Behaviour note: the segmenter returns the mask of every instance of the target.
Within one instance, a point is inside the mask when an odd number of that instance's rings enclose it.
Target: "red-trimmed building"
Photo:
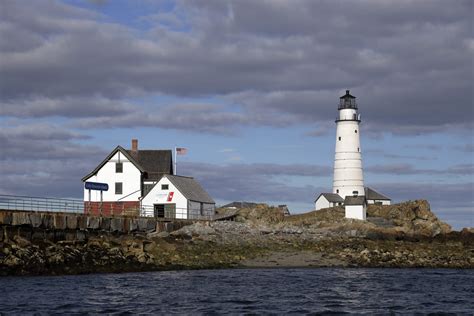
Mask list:
[[[93,170],[89,174],[82,178],[82,182],[95,182],[108,184],[108,191],[102,191],[102,206],[101,203],[101,191],[89,190],[84,187],[84,209],[86,213],[99,215],[102,211],[103,215],[139,214],[140,205],[140,201],[162,177],[164,175],[173,175],[173,165],[172,150],[138,150],[138,140],[132,139],[132,148],[128,150],[118,146]]]

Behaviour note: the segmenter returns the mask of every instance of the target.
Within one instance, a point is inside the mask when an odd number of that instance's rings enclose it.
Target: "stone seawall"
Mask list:
[[[144,271],[163,269],[172,269],[175,265],[170,261],[159,261],[164,258],[162,251],[158,251],[157,245],[149,236],[168,236],[170,233],[197,222],[196,220],[169,220],[141,217],[127,217],[123,216],[101,217],[76,213],[67,213],[12,211],[0,210],[0,276],[11,275],[73,274],[109,272]],[[210,223],[201,220],[204,226]]]
[[[104,217],[75,213],[36,212],[0,210],[0,241],[13,239],[16,235],[31,241],[38,240],[48,240],[54,242],[65,240],[70,241],[83,241],[90,236],[96,236],[99,234],[111,234],[115,235],[130,234],[144,234],[152,232],[171,232],[196,222],[191,220],[162,220],[154,218],[140,217],[128,217],[122,216]]]

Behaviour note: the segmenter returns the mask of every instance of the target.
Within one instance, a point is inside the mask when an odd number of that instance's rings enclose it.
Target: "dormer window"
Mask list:
[[[116,173],[123,173],[123,163],[121,162],[117,162],[115,165]]]

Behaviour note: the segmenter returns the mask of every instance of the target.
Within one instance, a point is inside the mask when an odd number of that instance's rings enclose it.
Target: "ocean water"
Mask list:
[[[474,314],[474,270],[424,269],[343,269],[337,268],[315,269],[237,269],[157,272],[114,274],[100,274],[73,276],[33,277],[10,277],[0,278],[0,313],[17,315],[34,314],[82,315],[103,313],[110,314],[314,314],[320,313],[351,314],[384,314],[443,313]]]

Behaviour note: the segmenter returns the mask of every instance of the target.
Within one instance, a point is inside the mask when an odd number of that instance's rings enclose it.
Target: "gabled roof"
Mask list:
[[[81,179],[85,181],[98,172],[118,151],[121,153],[141,172],[146,174],[146,180],[153,180],[158,181],[165,174],[173,174],[172,157],[172,150],[137,150],[135,153],[131,150],[126,150],[120,146],[117,146],[94,170]]]
[[[365,196],[346,196],[344,200],[344,205],[362,205],[366,204],[366,201]]]
[[[91,172],[89,174],[82,178],[82,181],[85,181],[97,173],[119,150],[129,161],[133,162],[131,163],[141,171],[139,172],[143,172],[145,171],[135,159],[129,154],[127,150],[126,150],[120,146],[117,146],[97,167]]]
[[[172,150],[136,150],[138,151],[127,150],[127,152],[130,156],[134,158],[147,174],[146,180],[153,180],[158,181],[163,175],[168,174],[173,174],[172,155]]]
[[[391,199],[383,195],[368,187],[365,187],[365,196],[367,200],[391,200]]]
[[[328,202],[335,203],[340,203],[344,202],[344,201],[340,195],[335,193],[321,193],[315,201],[315,202],[322,196],[324,196]]]
[[[179,176],[171,175],[162,176],[168,178],[185,197],[190,200],[197,202],[201,202],[206,203],[215,204],[215,202],[205,190],[201,186],[194,178],[188,177]]]

